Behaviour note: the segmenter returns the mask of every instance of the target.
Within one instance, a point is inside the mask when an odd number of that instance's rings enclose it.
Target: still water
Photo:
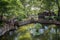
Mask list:
[[[38,29],[38,34],[39,35],[44,34],[45,31],[49,30],[49,27],[48,26],[44,26],[44,28],[42,28]],[[52,27],[52,29],[51,27],[49,32],[50,38],[48,39],[52,40],[52,35],[50,34],[56,34],[56,30]],[[34,27],[33,29],[29,31],[31,35],[32,33],[33,36],[37,35],[37,34],[34,33],[36,33],[36,29]],[[14,40],[18,40],[18,36],[21,34],[19,33],[18,32],[17,36],[15,36]],[[58,30],[57,31],[58,33]],[[33,38],[33,37],[32,36],[32,38]]]
[[[48,40],[52,40],[54,35],[56,34],[56,29],[53,27],[49,25],[48,26],[44,25],[44,28],[42,28],[41,27],[37,29],[36,28],[29,28],[27,30],[31,36],[31,38],[34,40],[36,39],[36,40],[39,40],[40,37],[40,35],[44,35],[42,39],[44,38],[45,35],[47,37],[47,35],[49,35],[49,37],[47,38]],[[21,36],[21,32],[17,32],[18,29],[13,31],[8,32],[6,35],[3,36],[2,38],[0,37],[0,40],[18,40],[18,39]],[[57,33],[59,33],[60,32],[59,29],[57,29]],[[46,35],[45,32],[49,33]],[[59,37],[60,37],[60,34],[59,34]],[[36,30],[38,30],[36,31]],[[29,26],[29,25],[28,25]],[[35,26],[35,25],[34,26]],[[27,34],[28,35],[28,34]],[[38,36],[37,36],[38,35]],[[53,36],[52,36],[53,35]],[[36,36],[37,36],[37,37]]]

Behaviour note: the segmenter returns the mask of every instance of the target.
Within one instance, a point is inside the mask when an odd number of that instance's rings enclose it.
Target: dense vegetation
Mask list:
[[[57,15],[53,17],[54,16],[50,16],[44,19],[47,20],[48,19],[49,21],[49,18],[56,19],[54,20],[60,21],[60,0],[0,0],[0,29],[2,25],[3,26],[4,26],[4,22],[2,21],[7,20],[8,21],[13,19],[18,21],[23,21],[29,19],[27,18],[32,18],[33,17],[35,19],[39,18],[37,17],[38,15],[38,13],[42,13],[47,11],[52,12],[53,12]],[[0,37],[0,40],[60,40],[60,26],[58,25],[59,26],[55,25],[51,24],[53,25],[48,25],[47,23],[47,25],[36,23],[34,24],[30,24],[19,27],[17,30],[15,30],[8,32],[4,35]],[[15,18],[16,19],[14,19],[14,18]]]

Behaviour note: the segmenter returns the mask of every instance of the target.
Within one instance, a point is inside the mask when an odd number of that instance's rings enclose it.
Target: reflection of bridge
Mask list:
[[[9,23],[7,24],[5,23],[4,27],[0,28],[0,36],[4,35],[7,31],[13,30],[20,26],[26,25],[27,24],[36,23],[47,24],[51,24],[60,25],[60,22],[55,20],[38,20],[31,19],[24,21],[16,22],[13,24]],[[15,25],[15,26],[14,27],[14,25]],[[16,26],[17,26],[17,27],[16,28]]]

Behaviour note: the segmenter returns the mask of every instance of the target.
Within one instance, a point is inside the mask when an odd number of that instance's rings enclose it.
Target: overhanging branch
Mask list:
[[[13,30],[16,29],[16,25],[17,27],[21,27],[21,26],[29,24],[34,23],[47,24],[51,24],[60,25],[60,22],[55,20],[38,20],[31,19],[24,21],[20,21],[13,23],[15,24],[8,23],[10,24],[5,24],[4,27],[0,28],[0,36],[4,35],[7,31]]]

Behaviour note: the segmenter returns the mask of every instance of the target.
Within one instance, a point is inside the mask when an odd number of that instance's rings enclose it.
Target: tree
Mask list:
[[[58,0],[56,0],[56,3],[58,7],[58,16],[60,16],[60,4],[59,6],[60,2],[59,4],[60,1]]]

